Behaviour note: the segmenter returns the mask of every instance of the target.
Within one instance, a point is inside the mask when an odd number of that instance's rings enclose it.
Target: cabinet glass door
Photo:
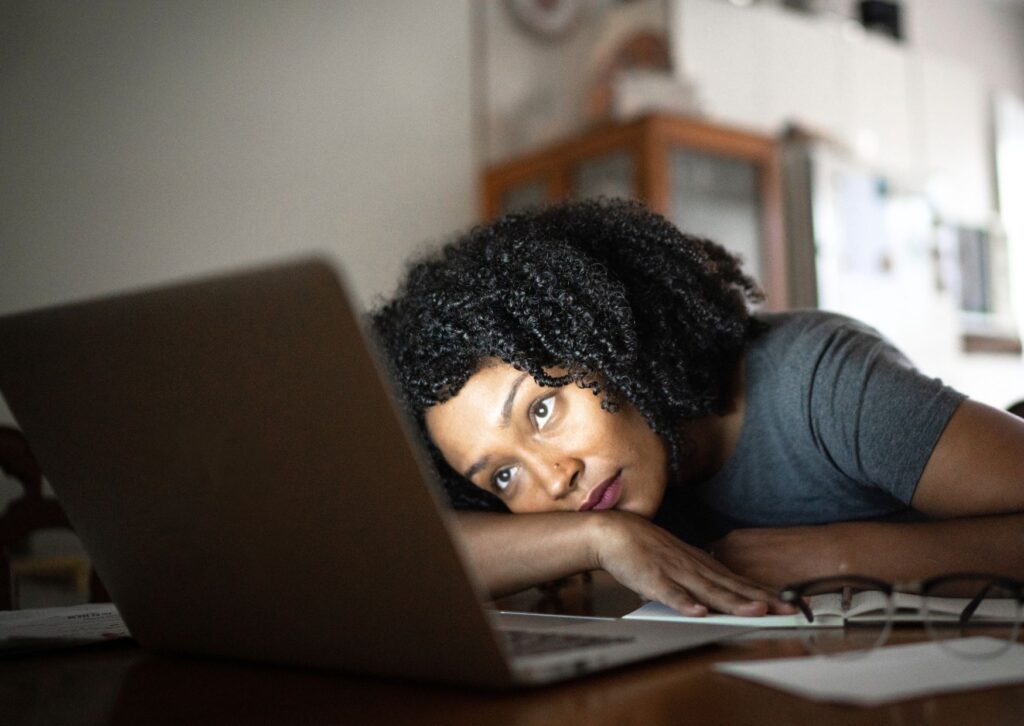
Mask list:
[[[517,184],[506,189],[501,198],[501,213],[508,213],[542,205],[547,202],[547,183],[545,179],[538,179]]]
[[[580,162],[574,171],[571,181],[573,199],[584,199],[598,197],[632,199],[637,195],[634,189],[634,165],[632,153],[622,150],[594,157]]]
[[[761,202],[758,186],[758,169],[752,162],[681,148],[672,148],[669,157],[671,220],[685,232],[710,239],[742,257],[744,270],[762,284]]]

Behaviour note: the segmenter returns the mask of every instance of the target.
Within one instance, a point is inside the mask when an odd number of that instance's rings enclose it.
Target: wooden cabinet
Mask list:
[[[757,278],[767,294],[766,308],[781,309],[787,307],[787,266],[782,217],[777,144],[772,138],[681,117],[653,114],[629,122],[609,124],[485,171],[482,188],[484,217],[490,219],[515,209],[547,202],[603,196],[637,199],[671,220],[684,231],[713,239],[744,258],[746,270]]]

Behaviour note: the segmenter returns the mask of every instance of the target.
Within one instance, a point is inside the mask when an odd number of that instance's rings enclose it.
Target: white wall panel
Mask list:
[[[344,261],[362,301],[391,290],[407,255],[422,243],[474,222],[476,214],[475,165],[472,156],[470,85],[470,17],[466,0],[386,2],[317,0],[283,3],[128,0],[98,2],[6,0],[0,12],[0,313],[129,288],[225,267],[307,252],[322,252]]]

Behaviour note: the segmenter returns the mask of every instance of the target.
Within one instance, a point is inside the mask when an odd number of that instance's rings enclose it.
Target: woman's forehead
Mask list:
[[[495,413],[500,412],[504,398],[513,386],[520,385],[531,377],[528,374],[503,361],[488,358],[469,378],[456,395],[441,403],[433,405],[426,410],[426,418],[428,425],[433,421],[447,418],[452,415],[486,415],[488,411]]]
[[[430,437],[451,465],[457,468],[466,464],[463,460],[474,455],[477,449],[490,438],[503,432],[503,420],[507,419],[512,405],[522,387],[532,383],[532,378],[526,373],[506,363],[498,362],[481,368],[472,376],[454,397],[428,408],[425,413],[425,422]]]

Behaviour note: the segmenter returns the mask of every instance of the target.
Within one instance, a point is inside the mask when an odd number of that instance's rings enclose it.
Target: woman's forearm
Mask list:
[[[684,543],[642,517],[625,512],[607,511],[587,513],[564,512],[508,515],[480,513],[460,513],[456,515],[468,556],[482,583],[493,598],[558,578],[590,569],[604,569],[619,582],[646,599],[657,600],[685,614],[699,616],[707,613],[709,608],[738,615],[754,616],[772,612],[792,612],[792,608],[775,600],[769,591],[736,575],[702,551]]]
[[[892,581],[918,579],[960,571],[989,572],[1024,579],[1024,513],[951,519],[917,523],[848,523],[832,525],[841,542],[839,566],[846,571],[876,576]]]
[[[818,526],[735,530],[711,546],[715,556],[733,571],[752,579],[779,588],[799,581],[845,573],[868,575],[891,581],[913,580],[961,571],[970,571],[1003,574],[1024,579],[1024,514],[1004,514],[949,519],[915,523],[873,522],[846,522]]]
[[[561,512],[513,515],[478,512],[458,512],[456,518],[466,552],[479,580],[491,597],[501,597],[558,578],[597,568],[591,545],[593,529],[600,514]]]

